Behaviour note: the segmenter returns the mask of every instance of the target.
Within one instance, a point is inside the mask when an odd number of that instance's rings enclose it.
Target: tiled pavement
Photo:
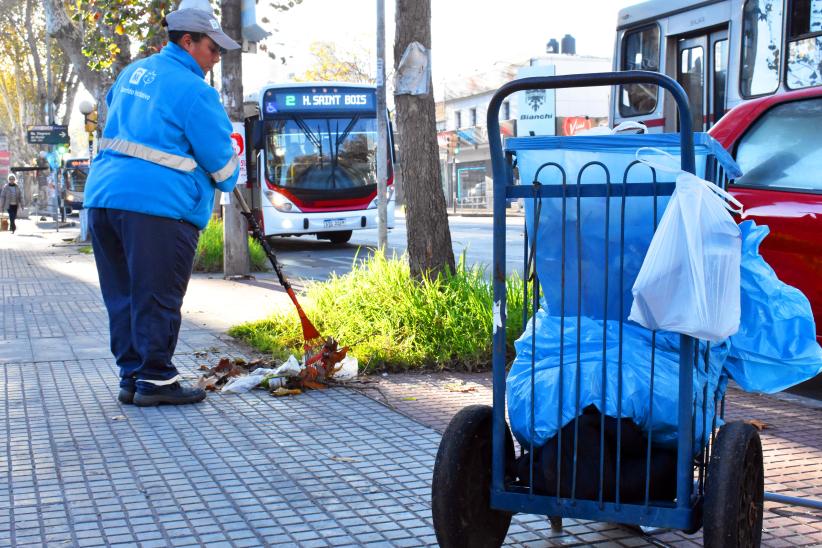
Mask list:
[[[760,434],[763,444],[766,490],[784,495],[822,500],[822,404],[789,396],[779,399],[772,397],[750,394],[731,388],[727,397],[726,420],[746,420],[755,419],[765,423],[766,427]],[[387,375],[379,379],[379,390],[367,390],[372,396],[397,411],[441,432],[445,429],[451,417],[464,406],[475,404],[491,404],[491,379],[489,373],[408,373]],[[822,546],[822,511],[767,502],[763,534],[763,546]],[[701,542],[701,536],[667,531],[656,531],[649,535],[653,540],[675,544],[682,542]]]
[[[0,546],[92,546],[429,545],[434,543],[429,501],[430,477],[440,431],[450,415],[470,398],[487,401],[487,390],[466,394],[447,392],[445,378],[384,378],[381,391],[401,406],[402,415],[363,395],[342,388],[308,393],[296,398],[276,399],[259,392],[240,396],[213,395],[197,406],[143,409],[120,405],[115,401],[116,371],[108,355],[105,316],[96,286],[92,259],[71,247],[52,247],[73,233],[41,233],[25,224],[16,236],[0,232],[0,438],[6,445],[0,452]],[[177,361],[182,371],[193,379],[198,364],[240,352],[220,333],[226,321],[225,301],[234,301],[234,308],[259,309],[265,286],[250,294],[234,283],[198,278],[190,287]],[[774,427],[765,433],[768,454],[782,459],[780,483],[788,489],[819,489],[819,413],[788,404],[758,416]],[[647,539],[614,525],[568,521],[562,533],[552,533],[543,516],[517,516],[509,532],[507,545],[608,545],[691,544],[699,538],[664,532]],[[819,544],[819,517],[799,509],[769,507],[768,545]],[[758,411],[783,404],[764,399],[749,403]],[[221,321],[207,322],[219,312]],[[206,359],[196,351],[210,350]]]

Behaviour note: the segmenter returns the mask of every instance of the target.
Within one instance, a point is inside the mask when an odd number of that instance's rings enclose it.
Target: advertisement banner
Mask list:
[[[237,155],[240,167],[239,176],[237,182],[237,186],[245,185],[247,182],[247,172],[245,132],[245,128],[243,123],[236,122],[232,122],[233,131],[231,135],[232,143],[236,155]]]
[[[517,136],[542,135],[555,135],[556,131],[555,104],[555,90],[546,90],[530,90],[516,93],[518,113],[517,118]],[[552,64],[542,66],[528,66],[519,68],[517,72],[517,78],[522,78],[540,76],[555,76],[555,68]]]

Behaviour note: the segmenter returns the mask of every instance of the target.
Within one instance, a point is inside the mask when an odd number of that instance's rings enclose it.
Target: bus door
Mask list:
[[[728,56],[728,32],[724,29],[698,36],[679,39],[677,43],[677,64],[676,79],[688,94],[692,119],[693,131],[706,131],[722,117],[726,108],[726,99]]]

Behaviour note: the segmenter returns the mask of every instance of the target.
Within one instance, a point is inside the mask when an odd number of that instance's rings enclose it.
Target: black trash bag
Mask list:
[[[600,474],[600,449],[602,425],[602,414],[593,406],[584,409],[578,421],[579,441],[577,449],[577,473],[574,494],[577,499],[599,500]],[[647,439],[637,425],[629,419],[622,419],[621,426],[620,503],[644,503],[647,454]],[[676,495],[676,471],[677,449],[652,445],[650,475],[650,500],[672,502]],[[534,491],[539,494],[557,496],[557,448],[559,435],[549,439],[545,445],[534,450],[533,473]],[[604,502],[614,502],[616,497],[616,465],[618,420],[607,415],[604,422],[603,497]],[[575,435],[575,421],[570,421],[561,431],[560,497],[570,498],[572,493]],[[530,456],[526,452],[517,461],[517,472],[521,484],[528,485]]]

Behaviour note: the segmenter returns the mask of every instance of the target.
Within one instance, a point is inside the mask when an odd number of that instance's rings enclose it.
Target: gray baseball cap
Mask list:
[[[227,50],[232,50],[240,48],[241,46],[224,33],[221,28],[219,23],[213,14],[199,9],[189,8],[176,10],[170,13],[166,16],[166,20],[169,30],[193,32],[198,32],[206,34],[220,47]]]

